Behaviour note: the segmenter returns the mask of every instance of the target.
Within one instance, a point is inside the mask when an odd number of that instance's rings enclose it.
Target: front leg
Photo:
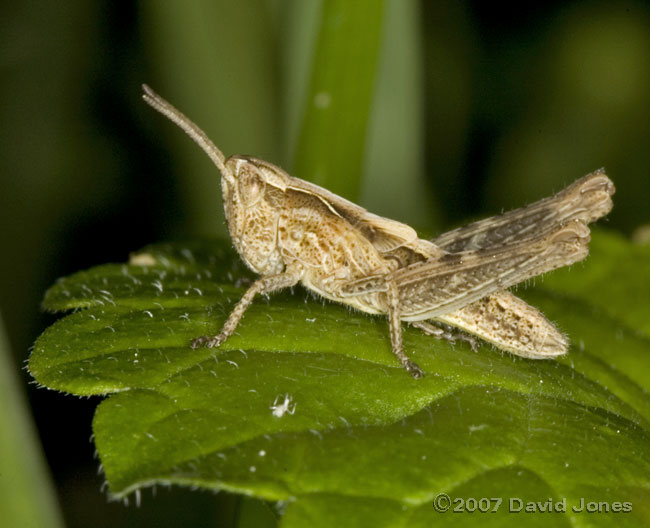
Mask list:
[[[204,336],[194,339],[191,344],[191,348],[198,348],[201,346],[205,346],[209,348],[217,347],[225,341],[234,332],[240,321],[244,313],[251,303],[256,295],[261,294],[265,295],[289,287],[294,286],[299,281],[300,277],[292,273],[284,273],[262,277],[252,284],[231,312],[220,333],[215,336]]]

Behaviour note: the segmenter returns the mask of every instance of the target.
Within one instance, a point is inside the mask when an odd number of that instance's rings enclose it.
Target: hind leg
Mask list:
[[[428,335],[454,343],[458,340],[468,342],[475,352],[478,348],[478,340],[472,336],[462,332],[455,332],[447,328],[440,326],[438,324],[425,321],[418,321],[414,322],[410,322],[409,324],[421,330]],[[448,327],[450,326],[445,324],[444,327]]]

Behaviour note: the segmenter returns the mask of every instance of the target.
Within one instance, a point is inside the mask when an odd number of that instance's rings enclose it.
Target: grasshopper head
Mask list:
[[[284,173],[278,168],[266,162],[247,156],[232,156],[226,161],[224,173],[222,170],[222,190],[225,213],[230,234],[236,249],[249,266],[259,273],[281,272],[283,266],[277,244],[277,224],[283,209],[286,187]]]
[[[281,272],[284,266],[277,244],[276,228],[283,204],[284,194],[288,177],[282,170],[264,161],[245,156],[234,156],[226,160],[224,155],[198,126],[172,105],[143,84],[143,98],[148,104],[171,120],[187,133],[205,152],[221,172],[225,213],[231,238],[235,247],[244,261],[255,271],[263,274]]]

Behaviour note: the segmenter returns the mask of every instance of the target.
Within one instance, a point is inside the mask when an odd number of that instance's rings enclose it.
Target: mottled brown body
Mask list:
[[[218,346],[233,333],[245,311],[257,294],[267,294],[299,283],[322,296],[372,314],[388,314],[392,348],[402,365],[416,378],[424,373],[405,355],[402,345],[402,321],[408,322],[429,334],[449,339],[462,338],[474,343],[468,334],[451,334],[449,327],[458,328],[517,355],[530,358],[548,358],[567,353],[567,339],[538,311],[505,289],[539,274],[582,260],[588,254],[589,224],[611,210],[614,187],[602,170],[591,173],[555,195],[531,205],[445,233],[433,241],[420,240],[414,230],[405,224],[378,216],[314,184],[295,178],[268,162],[245,156],[225,157],[193,122],[145,86],[144,100],[184,129],[206,152],[221,172],[224,208],[233,245],[246,264],[261,276],[238,302],[218,335],[196,338],[191,346]]]

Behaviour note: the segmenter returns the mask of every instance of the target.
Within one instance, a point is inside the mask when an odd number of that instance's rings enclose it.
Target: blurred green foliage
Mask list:
[[[269,0],[123,3],[70,1],[60,4],[7,3],[0,26],[2,89],[0,180],[0,245],[3,257],[0,272],[0,308],[17,368],[26,357],[28,348],[48,321],[38,310],[42,293],[57,277],[103,262],[124,260],[126,253],[150,242],[181,235],[225,234],[217,173],[195,145],[139,101],[140,83],[147,82],[195,120],[227,154],[249,153],[294,170],[296,163],[318,48],[320,21],[330,4],[319,0]],[[618,187],[609,226],[627,234],[649,221],[650,181],[646,174],[650,159],[650,8],[646,2],[559,1],[501,9],[485,2],[440,2],[387,0],[366,5],[383,11],[371,104],[368,108],[365,148],[357,185],[360,203],[376,213],[406,221],[432,233],[465,219],[528,203],[603,165]],[[93,503],[101,479],[94,476],[88,421],[94,405],[32,392],[30,397],[70,525],[83,525],[84,504],[103,508],[103,499]],[[107,526],[124,513],[113,504]],[[47,405],[56,404],[56,419]],[[375,22],[367,30],[377,35]],[[372,70],[365,63],[359,73]]]

